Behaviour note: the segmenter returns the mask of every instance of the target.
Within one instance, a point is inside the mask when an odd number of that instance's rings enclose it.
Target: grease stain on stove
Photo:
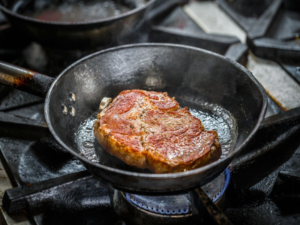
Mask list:
[[[252,54],[250,54],[248,58],[248,63],[247,67],[253,74],[256,78],[263,86],[266,90],[270,97],[284,110],[289,110],[300,106],[300,87],[297,82],[287,74],[279,65],[274,62],[257,57]]]

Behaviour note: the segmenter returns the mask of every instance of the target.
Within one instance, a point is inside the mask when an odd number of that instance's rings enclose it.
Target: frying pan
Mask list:
[[[40,12],[57,4],[63,2],[65,7],[65,11],[72,9],[75,14],[81,15],[82,10],[76,10],[71,8],[75,5],[86,2],[86,4],[101,3],[105,0],[90,0],[86,1],[80,0],[45,0],[41,1],[29,0],[0,0],[0,9],[9,20],[11,24],[23,34],[44,45],[56,48],[83,48],[110,44],[116,42],[121,38],[137,30],[144,24],[146,20],[150,20],[176,6],[187,2],[187,0],[171,0],[166,1],[148,0],[111,0],[110,2],[121,4],[129,8],[130,10],[115,16],[104,18],[93,18],[86,20],[75,22],[64,19],[59,19],[57,15],[50,10],[46,11],[48,19],[44,20],[27,16],[22,11],[31,10],[29,14],[34,14],[34,12]],[[93,13],[86,10],[88,14],[84,17],[88,18]],[[144,1],[145,5],[139,5],[138,2]],[[49,18],[53,18],[52,22]]]
[[[205,50],[181,45],[165,44],[148,44],[122,46],[98,52],[88,56],[76,62],[63,71],[56,79],[1,62],[0,67],[0,79],[1,83],[41,96],[46,96],[45,105],[45,118],[51,132],[57,141],[68,151],[79,159],[92,174],[110,183],[115,188],[135,193],[167,193],[186,190],[205,184],[218,176],[249,141],[257,130],[264,116],[267,102],[265,93],[262,87],[247,69],[235,62],[222,56]],[[200,168],[185,172],[169,174],[154,174],[147,171],[133,168],[106,153],[94,139],[91,130],[102,97],[115,97],[122,91],[128,89],[139,89],[159,91],[165,91],[176,98],[182,107],[188,106],[192,114],[200,118],[206,129],[217,129],[223,151],[222,159]],[[88,144],[81,144],[88,140]]]

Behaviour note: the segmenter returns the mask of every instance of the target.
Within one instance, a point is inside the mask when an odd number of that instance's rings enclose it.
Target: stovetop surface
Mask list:
[[[247,170],[245,164],[241,164],[243,157],[235,161],[231,166],[233,175],[226,198],[226,205],[224,212],[233,224],[299,224],[300,218],[300,208],[296,203],[300,196],[297,192],[290,196],[289,190],[282,186],[288,181],[293,181],[292,177],[300,177],[300,150],[297,138],[300,129],[293,123],[281,128],[281,123],[277,123],[279,118],[275,118],[270,126],[264,132],[269,139],[265,141],[258,139],[251,147],[261,154],[271,149],[275,149],[274,157],[268,155],[264,162],[270,169],[262,179],[259,170]],[[0,85],[0,113],[8,114],[29,119],[41,125],[36,127],[22,125],[1,123],[0,130],[0,143],[1,159],[14,187],[30,186],[43,181],[59,178],[63,176],[87,171],[80,161],[67,153],[56,143],[48,130],[44,128],[43,99],[11,88]],[[110,197],[113,193],[104,183],[90,176],[84,176],[82,178],[49,190],[43,195],[47,205],[42,211],[37,209],[41,206],[35,206],[36,211],[27,212],[26,216],[32,224],[124,224],[112,209]],[[168,42],[182,44],[186,44],[211,50],[223,55],[232,57],[230,49],[237,46],[234,57],[237,61],[243,64],[247,61],[247,47],[234,37],[215,35],[208,35],[179,7],[171,12],[167,17],[155,24],[149,33],[142,34],[133,42]],[[1,22],[0,37],[5,37],[5,41],[10,44],[5,45],[4,51],[0,52],[0,59],[42,73],[55,77],[65,68],[75,61],[93,52],[101,50],[110,46],[100,47],[96,49],[82,51],[78,50],[67,51],[48,49],[29,40],[24,40],[14,47],[15,40],[6,37],[14,37],[16,31],[6,26],[6,22]],[[270,98],[266,117],[271,118],[275,115],[284,115],[284,110]],[[239,181],[241,177],[250,176],[259,178],[246,187],[242,187]],[[124,40],[121,44],[131,43],[132,41]],[[248,164],[260,162],[250,160]],[[280,157],[286,153],[287,157]],[[248,24],[255,23],[251,20]],[[279,35],[273,32],[273,36]],[[101,204],[101,212],[98,211]],[[260,11],[256,16],[261,15]]]

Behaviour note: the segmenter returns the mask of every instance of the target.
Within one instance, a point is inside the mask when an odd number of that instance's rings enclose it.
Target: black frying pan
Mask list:
[[[221,173],[248,142],[256,131],[264,116],[266,108],[266,95],[262,87],[247,69],[235,62],[222,56],[208,51],[186,46],[166,44],[138,44],[118,47],[95,53],[78,61],[66,69],[55,79],[0,62],[0,82],[42,96],[46,95],[45,106],[45,116],[49,129],[58,142],[73,155],[80,159],[89,171],[96,176],[110,183],[116,188],[133,192],[168,192],[185,190],[205,184]],[[126,165],[118,159],[109,155],[101,147],[93,138],[92,127],[102,97],[115,97],[122,91],[127,89],[140,89],[160,91],[166,91],[177,99],[182,107],[187,105],[193,114],[201,119],[206,129],[214,129],[218,131],[223,152],[222,159],[201,168],[185,172],[170,174],[154,174],[147,171],[133,168]]]
[[[116,42],[128,34],[133,33],[143,25],[147,20],[154,19],[155,17],[179,4],[184,4],[189,0],[164,0],[164,1],[150,0],[78,0],[0,0],[0,9],[9,20],[14,27],[19,30],[22,34],[30,37],[34,40],[48,46],[58,48],[83,48],[110,44]],[[116,8],[120,14],[116,14],[114,8]]]

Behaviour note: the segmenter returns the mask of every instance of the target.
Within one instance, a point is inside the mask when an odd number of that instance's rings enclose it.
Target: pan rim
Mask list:
[[[130,16],[140,11],[144,10],[155,3],[158,0],[149,0],[147,3],[141,6],[134,9],[128,11],[117,16],[110,17],[102,19],[89,21],[85,22],[61,22],[41,20],[29,17],[12,11],[7,8],[1,3],[0,4],[0,9],[11,16],[16,17],[23,20],[40,24],[49,25],[53,25],[70,26],[87,25],[91,25],[99,23],[106,23],[113,22],[120,19]]]
[[[59,143],[63,147],[74,156],[78,158],[85,163],[89,164],[98,168],[122,175],[134,177],[155,179],[176,178],[180,178],[192,176],[213,168],[222,163],[230,159],[235,157],[246,145],[255,134],[264,118],[266,112],[267,104],[267,96],[265,91],[262,86],[252,74],[249,70],[235,61],[219,54],[206,50],[190,46],[184,45],[164,43],[144,43],[140,44],[134,44],[124,45],[107,49],[88,55],[77,61],[72,64],[60,73],[54,81],[49,89],[46,97],[44,110],[45,114],[45,118],[48,125],[50,131],[54,137]],[[263,102],[261,110],[257,121],[255,125],[246,138],[239,147],[235,147],[233,152],[229,153],[227,156],[222,159],[199,168],[184,172],[161,174],[151,174],[135,172],[131,172],[115,168],[92,162],[70,148],[62,141],[56,133],[51,123],[50,117],[49,113],[50,109],[49,105],[52,91],[61,78],[71,69],[81,63],[89,59],[101,54],[109,52],[117,51],[117,50],[134,48],[136,47],[166,47],[188,49],[204,53],[209,54],[227,61],[239,69],[246,73],[251,80],[257,87],[262,97]]]

